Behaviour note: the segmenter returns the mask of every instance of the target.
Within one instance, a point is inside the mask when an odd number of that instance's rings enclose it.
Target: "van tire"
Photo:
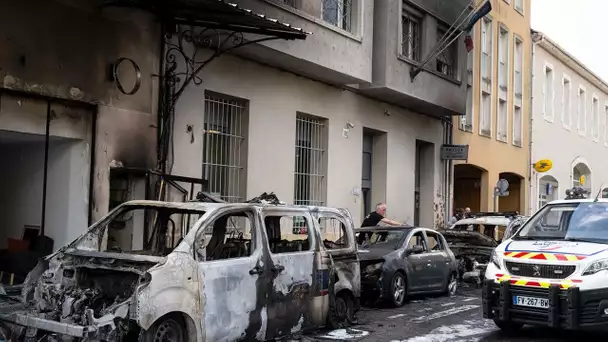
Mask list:
[[[331,329],[339,329],[348,327],[352,325],[355,321],[355,307],[353,298],[349,292],[344,290],[336,294],[333,305],[331,305],[328,315],[328,327]]]
[[[140,334],[139,342],[155,342],[159,341],[182,342],[187,342],[188,338],[187,329],[181,316],[177,314],[168,314],[157,320],[151,327]]]

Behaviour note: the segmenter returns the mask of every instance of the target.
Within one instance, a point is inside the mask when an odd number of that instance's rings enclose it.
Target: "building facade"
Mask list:
[[[100,11],[100,2],[63,0],[51,1],[28,0],[21,2],[1,2],[0,7],[0,161],[0,214],[3,218],[3,226],[0,230],[0,249],[7,248],[11,241],[22,240],[32,233],[45,235],[53,239],[56,248],[80,235],[89,223],[108,213],[110,189],[109,167],[113,160],[120,160],[130,165],[145,168],[155,167],[156,108],[155,81],[151,76],[158,66],[158,30],[150,16],[107,8]],[[123,95],[108,77],[108,67],[123,57],[136,61],[142,76],[138,92],[130,96]],[[121,79],[128,84],[133,84],[132,70],[126,63],[121,66]]]
[[[477,24],[472,33],[475,48],[468,54],[467,67],[467,104],[466,115],[453,121],[454,144],[469,145],[468,160],[454,163],[454,186],[453,199],[455,208],[469,207],[474,211],[517,211],[521,213],[529,212],[528,200],[530,171],[529,122],[531,88],[530,83],[531,58],[530,41],[530,0],[492,0],[492,11]],[[506,179],[509,183],[508,195],[495,198],[494,191],[499,179]]]
[[[439,159],[440,146],[445,142],[447,125],[441,120],[464,112],[466,103],[464,77],[466,63],[463,39],[454,42],[447,51],[412,80],[409,71],[421,63],[458,14],[468,3],[464,1],[440,2],[428,1],[364,0],[342,1],[318,0],[307,1],[243,0],[237,4],[313,33],[304,41],[272,41],[241,48],[212,62],[203,72],[201,85],[187,88],[176,107],[174,135],[175,154],[171,172],[192,177],[202,177],[208,181],[210,191],[228,200],[243,200],[265,192],[275,192],[280,199],[289,203],[343,207],[349,209],[357,225],[378,201],[388,203],[388,218],[431,227],[443,224],[445,213],[445,194],[448,188],[446,164]]]
[[[533,60],[534,66],[533,79],[532,156],[534,161],[547,159],[552,161],[552,168],[544,173],[533,172],[532,194],[534,199],[531,204],[535,210],[551,200],[564,198],[566,189],[576,186],[581,186],[590,191],[592,196],[596,196],[601,190],[600,197],[608,197],[608,163],[603,156],[608,152],[608,84],[595,74],[579,61],[541,32],[532,31],[533,44]]]

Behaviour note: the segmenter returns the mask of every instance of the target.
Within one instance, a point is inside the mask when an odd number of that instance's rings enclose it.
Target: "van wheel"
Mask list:
[[[394,273],[391,281],[389,295],[390,295],[389,302],[392,306],[397,308],[403,306],[407,295],[407,282],[405,276],[400,272],[398,271]]]
[[[329,328],[334,329],[338,329],[347,327],[352,325],[355,321],[354,314],[354,302],[352,298],[348,292],[342,291],[336,295],[334,302],[333,307],[330,308],[328,316],[328,324]]]
[[[496,326],[502,330],[500,331],[502,331],[508,334],[512,334],[516,333],[522,329],[523,325],[524,324],[507,321],[494,320]]]
[[[182,318],[177,315],[168,315],[163,317],[156,322],[147,330],[140,335],[140,342],[187,342],[186,333],[186,329]]]

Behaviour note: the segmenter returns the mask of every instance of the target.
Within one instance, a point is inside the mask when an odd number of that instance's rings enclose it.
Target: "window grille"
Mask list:
[[[326,22],[333,25],[350,32],[351,30],[352,19],[353,9],[352,11],[353,4],[352,0],[322,0],[322,19]]]
[[[245,194],[246,171],[244,166],[246,161],[247,107],[247,101],[209,92],[205,92],[204,128],[203,135],[203,178],[208,181],[209,191],[213,194],[229,202],[238,202],[243,201]]]
[[[458,46],[457,44],[458,40],[456,40],[444,49],[436,58],[436,71],[450,78],[454,78],[455,74],[454,71],[456,63],[457,50]],[[439,28],[437,32],[437,38],[438,40],[442,39],[446,35],[448,31],[447,29]],[[448,43],[453,37],[453,36],[449,38]]]
[[[326,161],[326,136],[325,132],[326,120],[309,116],[298,114],[296,119],[295,156],[295,161],[294,204],[299,205],[323,206],[325,202],[326,188],[326,169],[325,165]]]
[[[402,55],[407,58],[416,61],[420,61],[420,22],[419,18],[405,10],[404,9],[402,16]]]

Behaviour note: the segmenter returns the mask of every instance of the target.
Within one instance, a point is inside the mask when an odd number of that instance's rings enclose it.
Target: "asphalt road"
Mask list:
[[[311,336],[307,336],[291,339],[291,341],[332,341],[424,342],[437,342],[452,341],[475,342],[553,342],[570,341],[578,339],[594,341],[605,340],[600,336],[579,332],[567,332],[536,328],[526,327],[516,336],[507,336],[500,331],[491,320],[482,319],[481,298],[481,290],[475,289],[463,289],[454,297],[437,296],[412,298],[404,307],[397,309],[381,307],[373,308],[364,308],[358,313],[359,324],[351,329],[346,329],[320,332]]]

